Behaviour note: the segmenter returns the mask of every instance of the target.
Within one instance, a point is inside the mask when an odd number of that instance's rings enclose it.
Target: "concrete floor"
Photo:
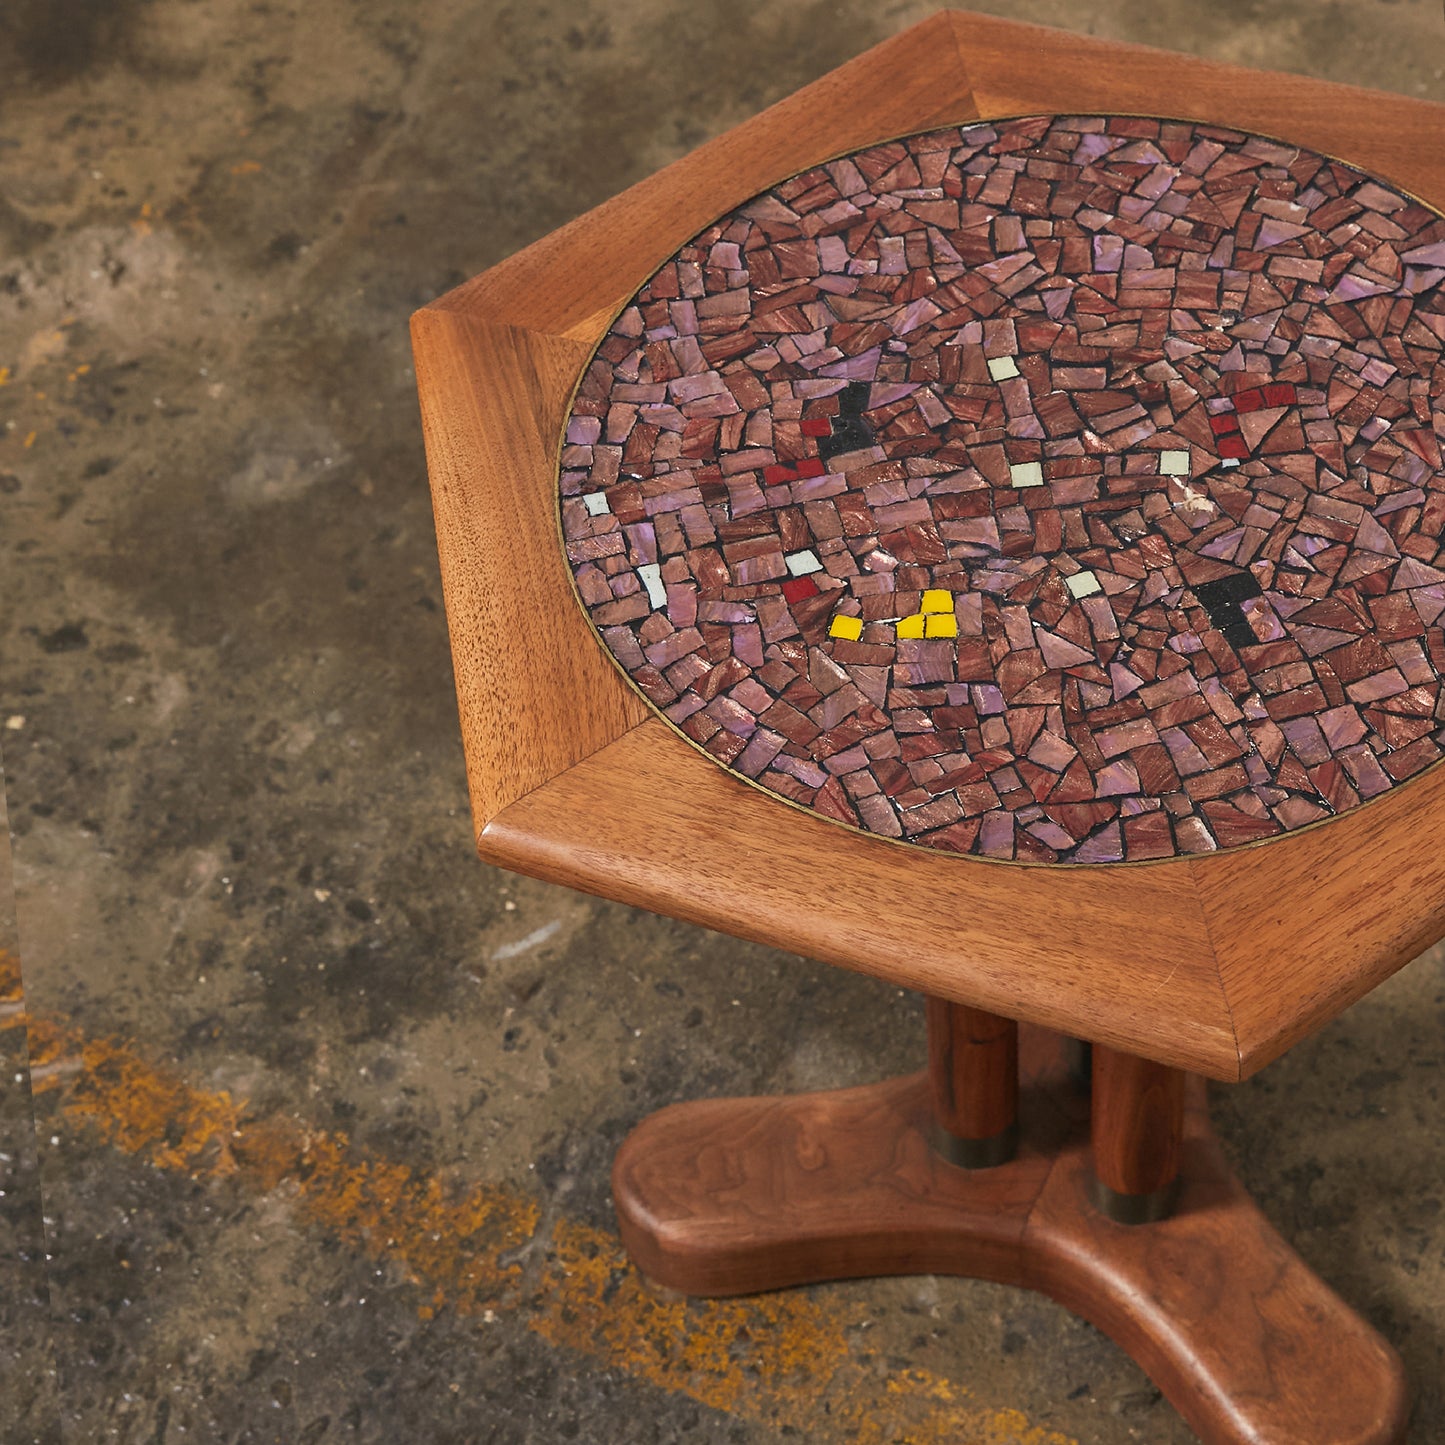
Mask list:
[[[1180,1445],[1193,1438],[1140,1372],[1102,1336],[1044,1300],[996,1286],[929,1278],[829,1287],[729,1305],[687,1305],[645,1287],[622,1265],[605,1188],[609,1155],[632,1122],[670,1099],[859,1082],[920,1062],[920,1003],[865,979],[483,868],[473,857],[406,329],[411,309],[929,11],[925,3],[472,3],[432,0],[9,0],[0,11],[0,495],[4,559],[0,707],[28,1034],[13,964],[0,989],[2,1439],[8,1442],[377,1442],[966,1441],[990,1445]],[[1445,976],[1436,950],[1248,1085],[1218,1094],[1217,1120],[1243,1176],[1303,1255],[1399,1347],[1418,1387],[1415,1445],[1445,1443],[1445,1229],[1439,1127]],[[1437,0],[1228,0],[1211,8],[1170,0],[1020,0],[984,10],[1445,100],[1445,24]],[[40,1189],[52,1262],[42,1276]]]

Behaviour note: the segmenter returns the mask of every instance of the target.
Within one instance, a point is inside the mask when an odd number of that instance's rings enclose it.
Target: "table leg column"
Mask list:
[[[1015,1154],[1018,1136],[1018,1031],[1016,1022],[984,1011],[931,997],[927,1001],[929,1073],[934,1125],[933,1144],[950,1162],[967,1169],[989,1168],[1008,1162]]]
[[[1184,1118],[1185,1074],[1178,1070],[1096,1044],[1091,1051],[1091,1128],[1095,1201],[1103,1213],[1118,1223],[1137,1224],[1160,1220],[1171,1214],[1177,1189]]]

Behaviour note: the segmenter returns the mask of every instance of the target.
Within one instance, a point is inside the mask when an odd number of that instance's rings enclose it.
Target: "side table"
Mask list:
[[[1398,1357],[1278,1237],[1232,1177],[1208,1129],[1203,1078],[1244,1079],[1445,934],[1445,861],[1419,838],[1445,811],[1445,552],[1445,219],[1440,107],[947,11],[880,46],[418,312],[413,334],[478,849],[487,861],[868,973],[928,996],[929,1069],[911,1078],[810,1096],[679,1104],[644,1121],[618,1152],[612,1184],[625,1245],[644,1273],[693,1294],[735,1294],[830,1278],[930,1270],[1042,1289],[1114,1336],[1207,1442],[1391,1442],[1403,1439],[1408,1398]]]

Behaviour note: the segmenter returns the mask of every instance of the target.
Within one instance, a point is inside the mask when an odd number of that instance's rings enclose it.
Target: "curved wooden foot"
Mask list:
[[[1111,1223],[1092,1204],[1087,1103],[1068,1079],[1061,1039],[1027,1030],[1021,1142],[1016,1160],[993,1170],[967,1171],[948,1164],[930,1145],[929,1076],[922,1074],[865,1087],[788,1098],[717,1100],[672,1106],[645,1120],[625,1141],[615,1160],[613,1187],[623,1240],[639,1269],[662,1284],[700,1296],[742,1294],[827,1279],[924,1272],[984,1278],[1039,1289],[1109,1333],[1144,1369],[1208,1445],[1399,1445],[1408,1412],[1403,1370],[1394,1351],[1301,1262],[1249,1199],[1224,1161],[1208,1123],[1202,1081],[1190,1081],[1176,1213],[1140,1227]]]

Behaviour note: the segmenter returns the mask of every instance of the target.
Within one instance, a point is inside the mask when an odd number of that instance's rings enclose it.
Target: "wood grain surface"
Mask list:
[[[1440,204],[1445,198],[1445,108],[1298,77],[1250,71],[959,12],[942,13],[870,51],[433,303],[414,319],[414,341],[475,823],[483,857],[509,867],[843,965],[956,1002],[1054,1026],[1103,1044],[1224,1079],[1245,1077],[1333,1016],[1445,933],[1445,853],[1424,844],[1445,814],[1445,770],[1437,768],[1334,821],[1221,855],[1084,869],[1003,864],[900,847],[800,812],[734,778],[672,731],[617,674],[582,618],[566,574],[556,527],[556,448],[572,386],[615,311],[663,259],[711,220],[769,184],[840,152],[905,132],[977,117],[1068,111],[1137,111],[1258,129],[1331,153]]]
[[[662,262],[690,237],[760,191],[820,160],[863,146],[879,138],[976,118],[977,114],[948,15],[942,11],[807,86],[440,298],[432,307],[494,317],[535,331],[572,333],[579,321],[595,316],[597,329],[584,339],[599,340],[616,310]]]
[[[1008,1017],[1029,1019],[1212,1076],[1232,1079],[1239,1068],[1233,1028],[1190,874],[1176,866],[1121,869],[1030,867],[961,858],[860,833],[778,801],[676,739],[663,721],[654,717],[487,822],[478,841],[483,858],[521,872],[793,951]]]
[[[1181,1071],[1106,1047],[1095,1046],[1091,1059],[1091,1136],[1094,1172],[1100,1181],[1116,1194],[1128,1196],[1154,1195],[1173,1183],[1179,1171],[1185,1100],[1185,1076]]]
[[[1445,934],[1445,851],[1434,844],[1445,820],[1445,766],[1438,766],[1331,821],[1258,847],[1248,847],[1187,863],[1198,893],[1236,1031],[1243,1075],[1251,1074],[1336,1015]]]
[[[1016,1125],[1018,1109],[1018,1027],[1015,1020],[930,996],[926,1002],[926,1010],[932,1116],[940,1128],[956,1138],[970,1140],[994,1139]]]
[[[1281,72],[1261,71],[960,11],[947,12],[979,115],[989,117],[1044,113],[1132,113],[1217,123],[1281,138],[1358,165],[1422,197],[1445,197],[1445,152],[1441,149],[1442,107],[1436,104]]]
[[[475,813],[486,818],[546,782],[652,714],[647,702],[622,678],[597,641],[574,597],[552,506],[539,504],[556,489],[555,451],[572,382],[589,355],[587,346],[443,311],[421,311],[413,319],[414,349],[469,787]],[[538,657],[566,660],[561,666],[538,666]]]
[[[1133,1227],[1110,1223],[1091,1205],[1087,1106],[1068,1080],[1061,1040],[1038,1030],[1024,1031],[1023,1138],[1016,1161],[989,1171],[963,1171],[945,1163],[928,1145],[929,1087],[927,1074],[854,1089],[782,1099],[713,1100],[667,1108],[640,1124],[618,1153],[612,1182],[624,1241],[637,1266],[659,1283],[695,1294],[731,1295],[817,1280],[918,1272],[951,1273],[1026,1286],[1048,1294],[1104,1330],[1139,1362],[1206,1445],[1398,1445],[1409,1407],[1400,1363],[1393,1350],[1310,1271],[1263,1218],[1229,1171],[1209,1129],[1201,1080],[1190,1085],[1177,1213],[1165,1221]]]

